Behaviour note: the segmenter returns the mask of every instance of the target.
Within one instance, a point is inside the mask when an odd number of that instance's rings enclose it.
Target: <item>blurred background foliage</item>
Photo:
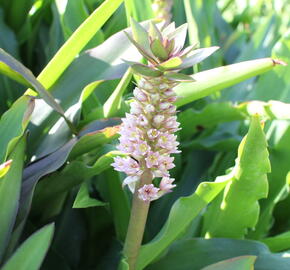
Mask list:
[[[31,251],[23,245],[35,245],[40,252],[35,255],[40,263],[26,268],[13,268],[13,264],[2,269],[37,269],[49,249],[41,269],[116,269],[127,227],[130,208],[130,194],[121,187],[122,175],[109,168],[113,157],[120,154],[115,149],[118,125],[128,106],[126,101],[130,98],[136,76],[132,76],[122,59],[138,61],[140,57],[121,31],[127,27],[131,15],[138,21],[152,19],[157,13],[151,7],[151,1],[128,0],[123,1],[81,0],[0,0],[0,47],[31,70],[65,112],[66,121],[55,110],[55,104],[48,106],[41,98],[21,97],[28,87],[0,74],[0,88],[1,140],[6,141],[1,152],[1,164],[10,157],[15,164],[0,182],[0,201],[20,201],[19,205],[11,205],[10,223],[0,227],[5,245],[0,246],[0,263],[20,255],[14,252],[20,244],[26,257]],[[238,147],[249,126],[250,116],[258,112],[265,121],[264,131],[266,136],[272,169],[268,175],[269,187],[268,197],[260,200],[259,218],[254,230],[247,231],[238,239],[213,239],[203,242],[204,234],[203,212],[200,212],[161,260],[147,269],[199,269],[210,263],[236,256],[245,255],[247,250],[258,256],[257,269],[289,269],[290,262],[284,263],[283,254],[278,255],[270,253],[263,244],[249,240],[263,241],[274,253],[290,250],[289,182],[290,160],[290,83],[290,65],[285,67],[279,66],[258,77],[254,77],[204,98],[188,103],[180,108],[179,119],[183,128],[179,134],[182,151],[181,155],[176,156],[176,166],[172,172],[178,184],[174,192],[153,203],[149,213],[144,242],[150,241],[162,228],[175,201],[182,196],[189,196],[203,180],[211,181],[234,166]],[[178,26],[187,22],[189,27],[188,44],[197,44],[201,47],[220,46],[220,50],[201,64],[186,72],[190,74],[218,67],[258,58],[270,57],[290,63],[290,6],[288,0],[257,0],[253,1],[227,0],[182,0],[174,0],[172,4],[172,19]],[[82,34],[87,43],[79,37],[72,41],[77,29],[102,4],[107,5]],[[47,74],[43,70],[65,43],[69,42],[62,55]],[[184,254],[183,262],[188,262],[187,268],[178,268],[176,256],[178,252]],[[53,225],[43,226],[55,221],[55,229],[52,245],[47,249],[52,237]],[[3,184],[10,174],[14,180],[10,187]],[[191,264],[190,257],[200,258],[196,265]],[[223,248],[218,257],[215,250],[216,245]],[[0,223],[8,212],[3,210],[0,214]],[[67,121],[71,122],[76,130],[69,128]],[[23,115],[31,116],[30,124]],[[41,249],[35,242],[43,243]],[[22,242],[33,233],[32,238]],[[27,124],[29,133],[24,132]],[[36,95],[31,89],[29,94]],[[241,200],[248,200],[245,195]]]

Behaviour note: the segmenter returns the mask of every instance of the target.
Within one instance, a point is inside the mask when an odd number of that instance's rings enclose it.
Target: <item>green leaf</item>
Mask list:
[[[67,68],[62,77],[50,90],[53,95],[58,98],[61,105],[66,111],[74,107],[79,101],[82,94],[82,90],[89,84],[96,81],[112,80],[113,79],[121,78],[128,68],[128,65],[120,59],[139,60],[141,56],[135,48],[127,38],[123,30],[107,39],[104,43],[97,47],[82,54]],[[36,104],[35,110],[31,120],[32,124],[28,127],[31,130],[30,139],[33,143],[29,148],[31,154],[37,152],[38,145],[43,142],[45,137],[54,137],[55,131],[50,134],[47,133],[58,120],[58,116],[52,112],[51,108],[39,101]],[[81,70],[86,70],[82,74],[82,76],[79,76]],[[66,132],[70,135],[71,135],[71,132]]]
[[[32,73],[32,72],[10,55],[0,48],[0,72],[21,83],[27,86],[31,87],[38,92],[39,95],[44,99],[46,103],[59,113],[64,116],[64,113],[62,109],[59,104],[55,101],[51,94],[43,87],[39,81],[38,82]]]
[[[51,224],[44,227],[36,232],[27,239],[16,251],[12,256],[4,265],[0,270],[13,270],[17,269],[26,270],[36,270],[40,269],[40,267],[44,259],[49,247],[52,240],[54,229],[54,224]]]
[[[241,120],[245,119],[245,114],[239,110],[233,104],[229,102],[225,102],[221,103],[215,102],[216,103],[211,103],[205,106],[202,110],[198,111],[191,108],[183,111],[178,114],[178,119],[181,124],[182,129],[181,129],[180,133],[182,140],[187,140],[195,133],[201,129],[207,129],[211,127],[215,126],[221,123],[232,121]]]
[[[79,191],[73,205],[73,208],[85,208],[98,206],[102,206],[106,205],[106,203],[90,197],[89,192],[89,184],[86,182],[85,182],[81,184]]]
[[[84,21],[89,17],[89,14],[84,0],[74,1],[67,1],[57,0],[56,5],[60,19],[61,24],[63,33],[66,40],[68,39],[79,26]],[[102,30],[99,30],[92,38],[88,43],[86,47],[89,48],[95,47],[104,41],[104,36],[102,32]]]
[[[221,90],[230,86],[238,83],[251,77],[256,76],[270,70],[278,64],[279,65],[280,63],[270,58],[263,58],[265,59],[260,59],[242,62],[237,64],[234,64],[217,68],[197,73],[192,76],[196,82],[191,83],[181,84],[174,88],[175,91],[180,98],[176,102],[176,106],[181,106],[189,103],[193,101],[209,95],[217,91]]]
[[[272,270],[276,269],[283,270],[288,270],[290,266],[290,260],[285,253],[275,254],[270,252],[267,246],[257,241],[228,239],[214,239],[194,238],[179,241],[173,244],[166,255],[161,259],[146,268],[146,270],[163,270],[172,269],[177,270],[200,269],[210,264],[216,263],[222,260],[226,260],[238,256],[252,255],[257,257],[254,267],[255,270]]]
[[[154,39],[151,43],[151,49],[154,55],[158,58],[162,60],[166,60],[168,57],[169,56],[160,39]]]
[[[164,75],[164,77],[170,80],[176,81],[179,82],[193,82],[194,80],[191,76],[180,73],[172,72],[166,72]]]
[[[129,68],[122,78],[118,85],[114,91],[111,95],[107,100],[103,106],[104,116],[106,118],[114,116],[120,108],[121,105],[122,97],[130,82],[132,77],[132,72]]]
[[[14,226],[17,213],[18,209],[21,186],[22,173],[24,158],[24,154],[26,143],[26,136],[22,136],[18,141],[8,158],[13,160],[10,170],[7,173],[0,181],[0,228],[1,226],[0,235],[0,262],[3,257],[7,246],[9,242],[12,231]]]
[[[152,53],[150,46],[150,42],[148,33],[145,28],[141,27],[143,26],[137,22],[132,18],[131,17],[130,26],[131,24],[133,38],[136,42],[136,43],[140,45],[143,50],[153,59],[155,59],[154,55]]]
[[[51,197],[68,191],[72,188],[78,185],[94,176],[99,174],[110,167],[114,157],[122,155],[122,153],[118,151],[112,151],[105,154],[98,158],[96,162],[91,166],[89,166],[80,161],[73,161],[68,164],[61,172],[57,172],[47,177],[37,184],[34,200],[34,204],[40,207],[40,213],[41,211],[41,206],[48,201]]]
[[[77,157],[92,150],[97,149],[97,147],[109,142],[118,137],[119,125],[122,121],[118,118],[114,118],[108,119],[99,120],[92,122],[87,126],[83,128],[79,135],[80,138],[70,153],[69,160],[75,159]]]
[[[30,209],[35,187],[41,177],[42,177],[53,172],[59,168],[65,163],[70,152],[73,147],[78,139],[74,138],[69,141],[63,146],[56,151],[49,155],[28,165],[24,170],[23,175],[23,183],[21,189],[20,205],[18,214],[17,219],[17,225],[16,230],[20,233],[22,230],[27,218]]]
[[[269,247],[272,252],[277,252],[290,249],[290,231],[286,231],[288,232],[281,233],[281,234],[266,238],[261,240],[261,241]]]
[[[159,233],[149,243],[144,245],[141,247],[139,256],[137,261],[137,265],[136,269],[139,270],[143,269],[154,260],[164,252],[170,245],[175,240],[180,236],[193,220],[207,204],[211,202],[224,188],[230,179],[225,178],[219,178],[214,182],[204,182],[200,184],[197,188],[196,192],[191,195],[187,197],[182,197],[177,200],[172,207],[167,220],[165,224]]]
[[[160,71],[145,65],[137,63],[132,63],[134,64],[130,64],[131,67],[134,73],[138,74],[142,76],[154,77],[158,77],[162,75],[163,73]],[[127,61],[126,61],[127,63],[129,62]]]
[[[267,144],[265,136],[260,123],[260,117],[257,115],[252,118],[248,134],[244,138],[241,143],[238,150],[238,156],[235,166],[230,174],[232,178],[225,189],[223,195],[213,202],[205,216],[204,229],[206,232],[206,237],[220,237],[243,238],[249,228],[254,228],[257,223],[259,215],[259,207],[258,200],[267,196],[268,190],[267,174],[270,170],[269,154],[267,150]]]
[[[42,71],[38,77],[38,81],[47,89],[51,88],[51,87],[59,78],[67,68],[73,61],[74,59],[92,38],[95,34],[103,25],[110,17],[120,5],[124,0],[106,0],[85,20],[59,50],[55,56],[51,60],[48,64]],[[36,94],[28,89],[27,94]]]
[[[183,61],[180,57],[173,57],[168,60],[164,62],[163,62],[156,67],[161,69],[159,70],[164,70],[179,69],[180,65],[184,62]]]
[[[123,188],[119,173],[112,168],[112,167],[105,171],[103,175],[106,180],[107,198],[106,198],[110,205],[110,208],[114,222],[115,229],[117,237],[120,241],[125,241],[125,239],[129,222],[130,214],[130,208],[128,198],[125,193]]]
[[[182,64],[178,67],[179,69],[183,69],[194,66],[195,65],[201,62],[205,59],[207,58],[217,50],[220,48],[216,46],[213,47],[197,49],[193,51],[186,55],[187,56],[183,59],[182,60]]]
[[[34,108],[34,99],[27,96],[23,96],[17,100],[8,111],[3,114],[0,121],[0,138],[1,136],[0,145],[0,163],[4,162],[7,156],[11,151],[13,147],[18,140],[23,134],[26,126],[29,120]]]
[[[222,261],[214,264],[212,264],[201,269],[202,270],[254,270],[254,264],[257,257],[255,256],[239,256],[241,257],[237,257],[225,260]]]

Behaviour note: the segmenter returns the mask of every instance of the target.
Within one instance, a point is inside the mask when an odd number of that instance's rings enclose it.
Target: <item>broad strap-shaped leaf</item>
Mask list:
[[[73,138],[62,147],[56,151],[49,155],[43,158],[32,163],[24,169],[23,176],[23,183],[21,188],[20,205],[15,228],[17,232],[17,236],[13,236],[17,239],[20,235],[31,207],[31,203],[34,192],[35,187],[40,178],[48,174],[53,172],[59,168],[65,163],[70,152],[72,148],[75,144],[77,142],[77,138]]]
[[[232,181],[228,183],[223,193],[209,208],[205,216],[204,229],[207,238],[219,237],[244,238],[249,228],[254,228],[258,220],[259,214],[259,205],[258,200],[267,196],[268,190],[267,174],[270,170],[269,154],[267,150],[267,142],[261,125],[259,116],[257,115],[252,118],[248,133],[244,138],[241,143],[238,150],[238,155],[235,166],[231,172],[232,177]]]
[[[6,52],[0,48],[0,72],[21,83],[34,89],[46,103],[50,106],[56,111],[62,115],[64,115],[64,112],[58,103],[54,99],[50,93],[46,91],[46,90],[42,85],[34,76],[30,70],[28,69],[13,57]]]
[[[87,180],[94,176],[99,174],[105,170],[109,168],[114,159],[114,157],[122,155],[122,153],[118,151],[111,151],[100,156],[95,163],[91,166],[86,165],[83,161],[73,161],[68,164],[61,172],[55,172],[54,174],[50,175],[44,179],[37,185],[34,199],[34,203],[40,206],[48,200],[51,196],[65,192]]]
[[[69,160],[71,160],[85,153],[87,153],[94,149],[98,148],[97,147],[110,142],[114,139],[118,137],[119,126],[121,122],[120,118],[112,118],[110,119],[97,120],[92,122],[82,129],[79,135],[79,139],[78,141],[70,153]]]
[[[225,260],[222,261],[214,264],[212,264],[201,269],[202,270],[254,270],[254,264],[257,257],[255,256],[239,256],[241,257],[237,257]]]
[[[284,63],[270,58],[264,58],[262,59],[252,60],[226,66],[220,67],[205,71],[197,73],[192,76],[195,82],[191,83],[180,83],[177,87],[173,88],[179,97],[179,98],[176,102],[176,106],[181,106],[189,103],[193,101],[209,95],[245,80],[251,77],[256,76],[270,70],[276,66]]]
[[[4,265],[0,270],[14,270],[18,269],[25,270],[36,270],[40,269],[40,267],[44,259],[49,247],[52,240],[54,230],[54,226],[55,225],[51,224],[44,227],[36,232],[32,235],[19,247],[8,261]]]
[[[219,178],[214,182],[204,182],[200,184],[195,192],[191,195],[187,197],[182,197],[177,200],[172,207],[167,220],[161,231],[157,234],[155,238],[148,243],[141,247],[139,256],[137,261],[137,265],[136,269],[139,270],[143,269],[154,260],[164,252],[184,231],[205,206],[213,200],[224,188],[230,179],[229,177],[222,177],[224,178]]]
[[[37,79],[42,83],[47,90],[53,85],[81,51],[92,38],[95,34],[103,25],[110,17],[121,4],[125,0],[106,0],[85,20],[59,50],[40,74]],[[34,91],[28,90],[27,94],[35,95]]]
[[[216,102],[207,104],[202,110],[195,110],[192,108],[183,111],[178,114],[178,118],[182,128],[180,132],[183,139],[188,139],[192,135],[198,131],[212,127],[217,125],[221,123],[233,121],[246,119],[250,119],[254,115],[258,113],[262,120],[290,120],[290,104],[278,101],[272,100],[265,102],[256,100],[252,100],[238,104],[236,104],[229,102]]]
[[[0,163],[4,162],[7,156],[11,151],[13,147],[18,140],[23,134],[26,126],[29,120],[34,108],[34,99],[30,97],[26,96],[22,96],[13,104],[11,108],[2,115],[0,122]]]
[[[15,146],[8,158],[13,160],[10,170],[7,173],[0,181],[0,229],[0,263],[5,253],[5,249],[10,239],[11,234],[14,226],[19,204],[22,177],[22,173],[24,158],[24,154],[26,143],[26,136],[22,136],[18,141]]]
[[[166,255],[162,257],[159,261],[155,262],[147,267],[146,270],[166,270],[170,269],[187,270],[191,269],[194,270],[198,270],[202,269],[210,264],[218,263],[222,260],[230,259],[239,256],[247,256],[251,255],[257,257],[254,267],[255,270],[288,270],[290,267],[290,258],[286,256],[288,252],[276,254],[270,252],[266,245],[257,241],[220,238],[212,239],[194,238],[192,239],[180,240],[172,245]]]

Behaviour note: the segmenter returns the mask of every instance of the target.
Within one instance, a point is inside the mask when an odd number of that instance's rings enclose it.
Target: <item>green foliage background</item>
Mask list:
[[[139,62],[142,58],[123,33],[131,17],[147,26],[146,20],[154,18],[150,0],[45,0],[0,0],[0,160],[0,164],[13,159],[9,171],[0,171],[0,216],[0,270],[28,269],[61,270],[112,269],[127,269],[121,253],[130,214],[131,193],[122,188],[123,175],[116,172],[110,166],[115,156],[123,155],[115,149],[120,121],[127,110],[137,76],[133,75],[124,60]],[[152,203],[150,210],[143,244],[137,264],[137,269],[169,269],[180,270],[197,269],[254,269],[290,269],[290,259],[286,256],[290,249],[289,183],[290,158],[290,65],[284,67],[278,59],[290,64],[290,6],[287,0],[248,1],[232,0],[206,1],[174,0],[172,8],[172,20],[178,25],[188,23],[187,45],[197,44],[201,47],[220,46],[220,50],[203,62],[184,72],[192,75],[196,82],[180,84],[176,89],[179,99],[176,104],[180,111],[178,116],[182,129],[179,133],[182,153],[176,157],[176,166],[172,171],[178,185],[173,192]]]

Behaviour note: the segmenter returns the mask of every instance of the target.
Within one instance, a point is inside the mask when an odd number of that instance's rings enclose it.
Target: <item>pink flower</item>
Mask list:
[[[140,199],[144,201],[149,202],[153,200],[155,200],[159,198],[158,194],[159,188],[154,187],[153,183],[148,185],[145,185],[141,188],[138,190],[139,196]]]
[[[141,102],[144,102],[148,100],[148,97],[147,96],[143,91],[136,87],[133,92],[134,95],[137,100]]]
[[[168,155],[163,155],[161,156],[160,156],[158,164],[158,168],[166,177],[168,174],[168,170],[169,170],[175,167],[174,162],[173,164],[174,158],[175,157],[171,157]]]
[[[134,114],[138,115],[142,113],[143,112],[142,110],[142,106],[137,102],[135,101],[130,103],[131,110],[130,113],[136,115]]]
[[[180,143],[176,141],[177,136],[169,133],[167,132],[165,132],[160,135],[158,139],[157,145],[167,150],[168,153],[179,153],[178,149],[177,148],[179,144]]]
[[[115,170],[119,171],[124,172],[128,175],[141,175],[143,172],[140,167],[138,162],[137,162],[133,159],[130,157],[123,158],[119,157],[115,157],[114,160],[115,161],[112,165],[115,169]]]
[[[175,179],[174,178],[164,177],[163,177],[161,181],[159,186],[160,190],[166,193],[173,191],[171,189],[175,187],[177,185],[173,184],[171,183],[173,183]]]
[[[152,168],[154,165],[158,165],[159,160],[160,156],[159,152],[154,152],[150,151],[147,155],[146,159],[145,157],[146,164],[148,168]]]
[[[142,157],[149,152],[151,148],[150,147],[147,143],[146,141],[138,141],[140,142],[136,142],[134,151],[132,151],[132,154],[138,158],[140,157],[140,158]]]
[[[147,135],[150,140],[152,140],[158,137],[158,136],[160,132],[156,129],[150,129],[149,131],[148,129]]]
[[[117,147],[117,149],[125,153],[129,153],[129,154],[133,152],[134,152],[135,148],[133,143],[132,145],[132,143],[127,137],[121,136],[120,139],[120,143]]]

